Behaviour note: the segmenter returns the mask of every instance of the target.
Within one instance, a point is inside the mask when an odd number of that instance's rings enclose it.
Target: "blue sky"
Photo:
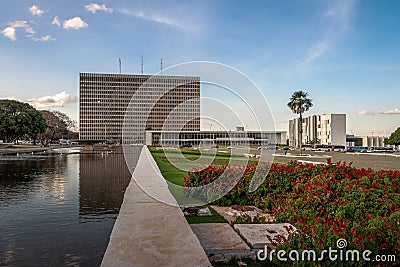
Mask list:
[[[166,67],[189,61],[215,61],[234,67],[250,77],[260,88],[269,102],[279,130],[287,130],[287,120],[295,117],[286,106],[292,91],[306,90],[314,101],[314,107],[306,114],[331,113],[344,113],[348,115],[347,132],[355,134],[389,134],[400,125],[399,89],[400,85],[400,2],[393,0],[291,1],[130,1],[126,0],[110,1],[21,1],[1,0],[0,5],[0,74],[0,98],[13,98],[30,102],[38,107],[58,109],[78,119],[78,105],[77,101],[79,72],[118,72],[118,58],[122,59],[122,72],[127,73],[140,73],[140,58],[144,56],[144,72],[152,75],[159,71],[161,56]]]

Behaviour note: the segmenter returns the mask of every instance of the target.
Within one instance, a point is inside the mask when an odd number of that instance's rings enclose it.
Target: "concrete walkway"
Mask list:
[[[148,148],[144,146],[134,171],[132,179],[125,193],[124,200],[112,232],[108,246],[101,265],[103,267],[116,266],[211,266],[209,261],[199,241],[192,231],[183,214],[169,190],[167,185],[150,153]],[[156,198],[151,197],[140,188],[138,184],[147,192]],[[168,203],[174,203],[177,205],[169,205],[159,201],[158,199]]]

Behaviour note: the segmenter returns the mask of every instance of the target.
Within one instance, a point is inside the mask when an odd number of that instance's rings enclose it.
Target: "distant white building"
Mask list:
[[[384,140],[389,137],[387,136],[378,135],[372,136],[365,136],[347,135],[346,139],[347,143],[347,146],[351,146],[370,147],[394,147],[390,145],[385,145]]]
[[[324,114],[322,115],[314,115],[303,118],[302,122],[300,124],[299,118],[295,119],[289,120],[289,146],[299,146],[299,127],[302,127],[303,131],[302,136],[302,144],[312,144],[331,145],[335,145],[346,146],[346,114]]]
[[[244,127],[240,127],[237,131],[146,131],[146,145],[161,145],[174,146],[190,144],[191,145],[198,145],[205,141],[211,142],[212,144],[219,145],[235,146],[238,145],[250,145],[257,146],[268,145],[285,144],[286,142],[287,135],[286,131],[244,131]]]

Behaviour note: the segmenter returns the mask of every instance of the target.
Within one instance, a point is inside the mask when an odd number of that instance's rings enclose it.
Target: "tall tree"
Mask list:
[[[44,132],[46,128],[46,123],[42,116],[40,112],[28,104],[13,100],[8,100],[0,100],[0,137],[7,142],[13,142],[27,135],[31,136],[35,136],[40,133]]]
[[[41,113],[47,124],[47,126],[46,131],[42,134],[42,138],[41,139],[43,144],[53,142],[54,140],[62,138],[63,136],[68,134],[67,124],[52,112],[53,111],[42,110]]]
[[[75,132],[77,132],[77,122],[69,117],[68,115],[62,112],[54,110],[51,111],[51,112],[66,124],[68,131]]]
[[[302,135],[303,131],[302,126],[302,114],[307,111],[313,106],[312,99],[308,99],[308,93],[301,91],[295,91],[292,95],[289,102],[288,101],[287,105],[291,110],[294,114],[299,114],[298,137],[299,141],[300,155],[302,152]]]
[[[384,143],[387,145],[395,145],[396,147],[397,148],[400,144],[400,127],[398,127],[391,135],[390,137],[384,140]]]

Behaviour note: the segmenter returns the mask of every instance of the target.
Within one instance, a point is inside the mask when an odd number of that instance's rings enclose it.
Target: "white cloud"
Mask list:
[[[38,7],[39,6],[33,5],[30,8],[29,6],[29,10],[32,15],[35,16],[35,15],[40,16],[45,12]]]
[[[27,27],[26,29],[25,27],[26,32],[32,35],[36,34],[35,33],[35,32],[31,27]]]
[[[2,98],[1,99],[13,100],[20,101],[14,96],[11,96]]]
[[[33,39],[35,38],[35,31],[30,27],[26,27],[25,30],[28,34],[27,33],[27,37],[29,37]]]
[[[87,9],[87,10],[94,14],[98,11],[102,11],[111,13],[113,10],[112,8],[108,7],[104,4],[98,5],[100,4],[92,3],[88,5],[83,6]]]
[[[66,104],[69,103],[73,103],[78,101],[78,97],[72,96],[65,91],[64,91],[52,96],[46,96],[38,98],[32,98],[25,101],[27,102],[36,108],[41,108],[58,107],[62,107]]]
[[[88,26],[89,25],[85,22],[79,17],[75,17],[64,21],[63,24],[63,28],[69,30],[69,29],[73,29],[77,30],[83,28],[87,28]]]
[[[27,21],[15,21],[13,22],[8,23],[9,28],[10,27],[17,28],[25,28],[30,26],[27,23]]]
[[[334,47],[335,43],[341,38],[342,38],[345,33],[349,31],[353,14],[354,7],[356,3],[356,0],[341,0],[333,2],[334,6],[325,13],[325,17],[329,20],[329,25],[325,30],[324,36],[316,44],[312,45],[310,51],[308,55],[297,67],[301,67],[310,63],[321,57]]]
[[[331,16],[335,16],[336,14],[335,10],[333,9],[332,9],[328,10],[328,12],[326,14],[326,16],[330,17]]]
[[[338,26],[343,30],[348,30],[350,26],[350,22],[353,14],[353,10],[355,5],[356,0],[342,0],[336,2],[334,7],[331,9],[327,11],[326,16],[331,19],[335,22],[336,26]]]
[[[54,41],[57,40],[53,37],[49,35],[44,35],[46,36],[38,37],[34,37],[31,39],[35,41],[35,42],[39,41],[46,42],[50,41]]]
[[[373,115],[369,112],[364,110],[360,111],[359,110],[358,114],[363,116],[368,115]]]
[[[385,112],[380,112],[377,114],[400,114],[400,109],[394,109],[393,110],[383,111]]]
[[[9,22],[8,25],[1,33],[6,37],[13,41],[17,40],[16,35],[17,28],[24,28],[27,34],[26,36],[36,42],[39,41],[47,42],[48,41],[53,41],[56,39],[48,35],[46,35],[41,37],[37,37],[35,36],[35,32],[31,26],[26,22],[28,21],[15,21],[13,22]]]
[[[1,33],[6,37],[13,41],[17,40],[16,35],[16,29],[19,28],[25,28],[25,31],[31,35],[28,36],[32,36],[34,33],[33,29],[27,24],[27,21],[13,21],[15,22],[10,22],[6,25],[8,25]]]
[[[184,24],[165,15],[157,13],[153,13],[149,14],[144,12],[145,11],[136,11],[124,8],[122,8],[118,10],[118,11],[123,14],[137,17],[146,20],[151,21],[170,26],[183,29],[187,29],[187,25],[184,25]]]
[[[400,109],[397,109],[396,107],[396,109],[384,111],[373,112],[363,111],[359,111],[358,114],[361,115],[387,115],[396,114],[400,114]]]
[[[327,52],[329,48],[329,43],[326,41],[322,41],[322,42],[315,46],[310,53],[308,57],[299,64],[299,67],[306,65],[311,62],[318,58]]]
[[[16,29],[12,27],[6,27],[1,33],[6,37],[12,40],[13,41],[17,40],[16,39]]]
[[[61,26],[60,20],[59,20],[58,16],[55,16],[52,22],[52,25],[55,25],[59,27]]]

